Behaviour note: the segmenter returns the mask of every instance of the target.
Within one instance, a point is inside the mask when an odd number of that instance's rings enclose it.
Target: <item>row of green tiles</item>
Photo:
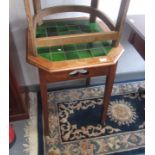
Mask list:
[[[53,26],[61,26],[70,25],[68,26],[77,25],[82,25],[80,24],[85,25],[89,25],[90,23],[90,21],[86,19],[80,20],[79,19],[69,20],[65,19],[67,20],[54,21],[50,21],[50,20],[42,23],[44,24],[40,25],[43,26],[48,27],[52,25]]]
[[[112,49],[109,47],[105,47],[107,48],[102,48],[87,50],[79,51],[63,52],[57,52],[53,53],[53,52],[44,53],[40,53],[39,55],[44,58],[49,60],[50,61],[61,61],[65,60],[78,59],[86,58],[95,57],[108,55],[106,54]]]
[[[38,27],[37,28],[36,33],[36,37],[44,37],[48,36],[61,35],[69,34],[80,33],[85,33],[98,32],[102,31],[100,27],[96,24],[98,23],[90,23],[90,24],[86,26],[85,25],[77,26],[79,25],[65,26],[59,26],[53,27],[55,26],[49,27],[43,25]]]
[[[60,46],[44,47],[37,48],[37,50],[39,54],[42,53],[55,52],[59,52],[63,51],[67,52],[71,51],[84,50],[90,50],[96,48],[109,48],[107,47],[111,48],[111,43],[110,41],[106,41],[102,42],[103,41],[100,41],[91,43],[73,44]]]
[[[62,32],[58,31],[54,32],[53,31],[47,32],[46,31],[42,32],[37,32],[36,35],[37,38],[45,37],[52,36],[56,36],[67,35],[76,34],[89,33],[93,31],[85,30],[87,31],[74,30],[72,31],[60,31]],[[96,32],[98,32],[97,30]]]
[[[94,31],[92,30],[96,30],[101,31],[101,29],[98,25],[97,23],[91,23],[88,25],[81,25],[83,24],[79,25],[70,25],[56,26],[51,25],[47,26],[41,25],[37,27],[37,31],[39,32],[39,31],[43,32],[41,31],[48,29],[52,29],[53,31],[57,31],[55,30],[60,31],[66,31],[71,30],[69,31],[77,30],[88,29]]]

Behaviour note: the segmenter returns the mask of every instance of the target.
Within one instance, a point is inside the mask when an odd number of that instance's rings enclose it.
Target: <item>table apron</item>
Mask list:
[[[62,81],[71,80],[83,78],[86,78],[98,76],[108,75],[111,68],[111,66],[106,66],[102,67],[98,67],[88,68],[83,68],[83,70],[87,70],[87,74],[82,74],[80,73],[76,70],[71,70],[59,72],[52,73],[39,69],[39,73],[41,77],[41,79],[45,81],[47,83],[57,82]],[[72,76],[70,74],[71,72],[75,72],[73,71],[77,72],[76,71],[79,73],[77,74],[78,75]],[[42,82],[41,80],[40,82]]]

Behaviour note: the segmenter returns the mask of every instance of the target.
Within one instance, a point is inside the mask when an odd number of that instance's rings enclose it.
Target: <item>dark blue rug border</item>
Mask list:
[[[138,148],[140,149],[130,150],[132,151],[127,151],[115,153],[109,154],[112,155],[144,155],[145,153],[145,148]]]

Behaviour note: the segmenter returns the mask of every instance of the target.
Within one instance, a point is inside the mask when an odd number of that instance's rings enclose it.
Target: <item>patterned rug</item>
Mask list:
[[[39,155],[95,155],[116,154],[123,155],[144,153],[145,140],[144,136],[145,136],[144,124],[145,114],[144,108],[145,104],[145,93],[138,88],[144,88],[144,81],[138,81],[140,82],[135,82],[115,84],[113,88],[111,100],[108,110],[108,120],[105,127],[100,122],[102,107],[104,88],[104,86],[98,86],[85,88],[71,89],[50,92],[48,93],[49,113],[49,120],[50,132],[49,136],[44,137],[43,134],[42,122],[41,105],[41,99],[39,94],[38,97],[38,115],[37,119],[38,123],[37,127],[38,133],[38,151],[37,151]]]

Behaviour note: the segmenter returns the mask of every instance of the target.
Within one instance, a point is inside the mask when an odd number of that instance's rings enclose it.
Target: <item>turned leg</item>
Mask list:
[[[109,73],[106,78],[105,90],[104,94],[103,103],[103,111],[101,120],[104,125],[106,124],[107,114],[108,107],[110,100],[112,90],[115,77],[115,75],[117,64],[116,64],[112,66],[110,66],[110,68]]]
[[[43,121],[44,125],[44,134],[47,135],[49,134],[49,128],[48,113],[48,106],[47,91],[47,84],[44,78],[43,79],[44,76],[41,70],[39,70],[40,80],[40,89],[42,101],[43,116],[44,123]]]

